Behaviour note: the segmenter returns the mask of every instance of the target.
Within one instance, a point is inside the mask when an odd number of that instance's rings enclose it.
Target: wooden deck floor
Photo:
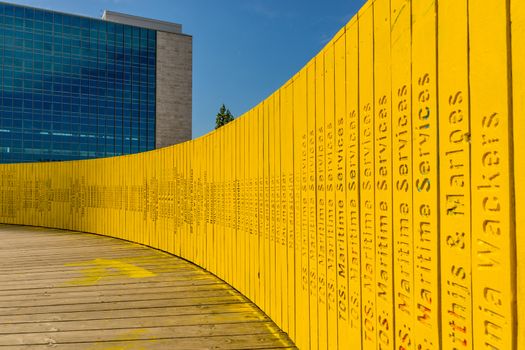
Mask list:
[[[253,304],[228,285],[209,273],[183,260],[149,248],[111,238],[74,232],[39,228],[0,225],[0,349],[82,349],[97,350],[180,349],[259,349],[294,348],[293,343],[274,323]]]

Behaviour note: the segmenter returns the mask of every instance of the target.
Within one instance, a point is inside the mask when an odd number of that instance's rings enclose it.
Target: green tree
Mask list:
[[[215,129],[217,129],[226,124],[234,120],[234,116],[231,114],[230,110],[226,108],[224,104],[220,107],[219,113],[216,116],[216,125]]]

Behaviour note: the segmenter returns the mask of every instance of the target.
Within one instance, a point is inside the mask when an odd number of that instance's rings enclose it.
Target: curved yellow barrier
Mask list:
[[[138,155],[87,161],[7,165],[0,165],[0,222],[44,226],[93,232],[139,242],[184,257],[220,276],[258,304],[302,349],[525,349],[524,267],[525,167],[525,7],[522,1],[434,0],[377,0],[366,4],[316,57],[279,90],[230,125],[190,142]]]

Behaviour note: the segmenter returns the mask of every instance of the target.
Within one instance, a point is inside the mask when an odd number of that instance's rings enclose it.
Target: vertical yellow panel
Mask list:
[[[180,156],[179,158],[180,145],[175,145],[172,151],[173,173],[174,171],[173,178],[173,215],[173,230],[171,234],[172,244],[172,253],[180,256],[181,229],[180,226],[181,215],[180,212]]]
[[[287,291],[282,282],[283,269],[286,269],[286,250],[282,243],[282,236],[283,228],[282,219],[283,215],[282,210],[283,205],[281,173],[281,153],[282,149],[281,136],[281,101],[282,89],[275,91],[273,102],[273,123],[274,163],[274,183],[275,223],[275,237],[274,241],[275,245],[274,251],[275,261],[275,278],[276,302],[275,309],[276,319],[279,320],[278,325],[281,329],[286,329],[283,322],[283,298],[287,295]]]
[[[185,219],[185,199],[186,193],[184,192],[185,188],[185,178],[184,173],[185,169],[184,164],[184,143],[177,145],[177,152],[176,157],[178,173],[178,192],[177,196],[178,202],[178,213],[177,217],[178,223],[178,256],[185,256],[187,246],[186,242]]]
[[[283,289],[283,328],[288,329],[293,328],[295,323],[295,300],[294,279],[295,275],[294,254],[294,211],[293,146],[293,84],[291,81],[282,88],[281,99],[280,135],[281,151],[281,184],[283,221],[283,234],[281,238],[283,268],[281,278]],[[297,338],[304,339],[308,338],[308,329],[302,326],[308,322],[301,321],[301,324],[297,326],[296,330]],[[303,296],[306,300],[308,295]]]
[[[280,290],[279,296],[277,302],[277,307],[281,320],[279,327],[282,329],[288,329],[287,299],[288,295],[288,287],[287,280],[283,277],[287,275],[287,260],[286,237],[287,233],[286,228],[286,195],[285,191],[286,185],[286,179],[284,179],[284,169],[283,161],[284,143],[282,137],[284,131],[282,127],[283,119],[287,117],[284,113],[283,99],[284,97],[284,89],[282,86],[276,93],[274,105],[276,134],[275,135],[276,151],[275,155],[276,159],[276,215],[277,224],[276,231],[276,285]]]
[[[147,228],[145,232],[147,236],[147,241],[149,246],[158,246],[158,237],[156,232],[157,218],[157,193],[158,181],[156,173],[156,167],[155,165],[158,161],[159,150],[155,150],[144,153],[145,158],[144,167],[144,171],[147,176],[145,183],[147,187],[146,195],[147,193],[147,221],[146,219]]]
[[[515,348],[515,275],[513,270],[515,261],[515,229],[511,215],[513,211],[511,185],[510,141],[509,128],[511,117],[509,89],[510,85],[509,61],[508,2],[488,2],[484,3],[469,1],[468,7],[469,17],[471,136],[472,212],[472,239],[473,245],[472,260],[473,316],[474,348],[511,349]]]
[[[345,312],[340,310],[339,318],[340,322],[339,333],[343,332],[340,328],[345,327],[345,316],[349,324],[348,337],[340,338],[340,348],[346,348],[355,347],[357,350],[361,348],[362,329],[361,324],[361,259],[359,182],[359,77],[359,54],[358,21],[356,15],[346,27],[346,113],[345,117],[346,171],[346,187],[347,191],[346,198],[347,211],[348,259],[348,287],[347,299],[348,308]]]
[[[213,235],[214,239],[213,246],[215,266],[214,270],[217,275],[220,263],[219,258],[220,251],[219,253],[220,230],[219,223],[220,218],[218,214],[218,209],[222,203],[220,203],[220,197],[221,175],[222,167],[220,162],[222,161],[220,155],[222,152],[221,146],[221,142],[219,136],[219,132],[215,132],[213,135],[213,144],[212,149],[213,159],[213,177],[215,185],[214,197],[215,199],[215,204],[213,209],[214,213]]]
[[[153,224],[149,210],[151,205],[150,185],[150,179],[152,176],[152,169],[147,169],[149,168],[148,164],[150,163],[152,156],[151,156],[153,152],[147,152],[138,154],[140,161],[138,165],[139,171],[141,171],[143,177],[142,182],[142,189],[143,201],[141,210],[142,222],[142,231],[141,233],[143,238],[141,243],[150,246],[153,244],[151,232],[153,231]]]
[[[305,103],[306,95],[306,76],[303,71],[296,75],[293,81],[292,99],[293,107],[292,123],[293,127],[292,135],[293,139],[293,156],[294,220],[294,236],[288,238],[293,240],[288,243],[288,257],[289,265],[293,260],[295,268],[292,275],[289,275],[289,289],[295,291],[295,300],[292,302],[295,308],[293,318],[290,314],[290,319],[289,334],[296,339],[296,343],[299,347],[308,348],[308,339],[303,338],[308,327],[308,296],[304,290],[303,283],[307,282],[307,276],[304,270],[308,266],[307,261],[302,262],[301,245],[301,238],[305,234],[302,222],[305,220],[303,206],[303,195],[302,188],[304,185],[304,170],[307,165],[305,160],[307,127]]]
[[[412,133],[413,139],[413,176],[414,186],[413,197],[414,213],[413,220],[415,236],[414,241],[414,251],[415,261],[414,272],[416,277],[414,286],[415,296],[415,348],[440,348],[439,329],[439,292],[438,219],[438,188],[437,115],[436,36],[436,5],[434,0],[412,1],[412,93],[413,103],[412,107],[413,123]]]
[[[511,0],[512,48],[512,55],[513,119],[513,144],[514,157],[513,161],[514,167],[515,218],[516,228],[516,256],[522,258],[525,254],[525,196],[519,194],[525,193],[525,159],[525,116],[525,64],[524,60],[525,54],[525,4],[523,1]],[[518,350],[525,350],[525,300],[522,295],[525,295],[525,259],[521,258],[517,258],[517,307],[517,346]]]
[[[336,175],[334,179],[334,185],[336,192],[336,198],[335,202],[336,208],[336,245],[335,249],[337,278],[336,276],[336,301],[338,348],[349,348],[351,340],[349,336],[350,326],[349,318],[348,279],[349,269],[347,210],[346,161],[347,163],[346,150],[348,141],[346,123],[347,116],[346,107],[346,29],[341,32],[341,36],[337,37],[334,44],[335,74],[334,84],[335,112],[334,130],[335,136],[335,166]]]
[[[137,166],[139,159],[130,155],[131,156],[127,156],[129,165],[129,173],[132,176],[130,190],[130,210],[131,222],[130,229],[132,240],[135,242],[140,242],[140,238],[139,234],[141,226],[140,208],[139,204],[140,196],[140,185],[142,176],[139,172]],[[90,220],[88,216],[86,216],[86,220]],[[87,169],[87,163],[86,166]],[[86,181],[87,184],[87,178]]]
[[[184,157],[183,153],[184,149],[184,144],[178,144],[177,147],[177,152],[175,155],[175,159],[177,166],[177,212],[176,216],[177,224],[177,233],[176,244],[177,242],[176,254],[180,256],[184,255],[186,251],[185,231],[185,227],[184,204],[185,197],[184,188]]]
[[[268,193],[268,152],[267,148],[268,142],[268,125],[265,111],[266,107],[265,100],[260,104],[259,111],[260,145],[261,178],[260,199],[261,213],[260,236],[259,248],[260,254],[259,272],[260,280],[260,304],[263,308],[263,310],[268,310],[268,290],[267,277],[268,263],[269,265],[267,250],[268,252],[269,232],[269,216]]]
[[[196,264],[202,266],[201,232],[200,229],[200,213],[202,209],[200,202],[200,187],[201,181],[199,152],[200,140],[199,138],[188,143],[190,155],[189,156],[191,167],[192,188],[191,193],[191,206],[192,216],[191,214],[192,221],[194,248],[193,258]]]
[[[234,171],[235,167],[234,149],[235,145],[235,135],[234,122],[226,127],[225,126],[226,144],[226,151],[227,163],[228,165],[226,171],[227,175],[227,207],[229,212],[228,216],[227,229],[226,248],[227,280],[229,283],[233,283],[233,278],[234,266],[233,261],[234,250],[235,224],[234,188],[235,179],[235,175]]]
[[[375,154],[375,229],[376,251],[376,265],[377,341],[380,349],[394,349],[393,271],[393,261],[392,192],[392,125],[391,80],[390,24],[390,0],[377,0],[374,5],[374,82]]]
[[[103,207],[102,217],[104,221],[103,228],[103,234],[109,236],[114,236],[117,234],[112,230],[111,223],[111,218],[113,217],[112,196],[112,175],[110,172],[108,159],[105,157],[102,161],[103,175],[102,179],[103,189],[104,194],[103,195],[104,200]],[[65,188],[65,165],[68,165],[64,163],[61,171],[64,175],[61,188]],[[62,211],[64,212],[64,208]]]
[[[204,218],[205,212],[205,205],[203,200],[204,192],[205,171],[204,166],[204,158],[205,152],[203,148],[204,144],[204,140],[202,137],[194,141],[194,154],[193,156],[196,163],[195,167],[198,181],[197,185],[195,209],[198,214],[196,218],[196,221],[198,233],[198,245],[197,250],[199,265],[205,267],[206,265],[206,245],[205,222]]]
[[[309,331],[310,335],[309,339],[310,349],[318,349],[318,279],[317,224],[317,175],[316,171],[317,161],[317,152],[316,103],[316,67],[315,60],[312,60],[300,74],[298,79],[294,82],[294,94],[302,99],[294,101],[294,118],[303,115],[307,116],[306,140],[301,141],[306,142],[307,162],[307,184],[308,188],[307,195],[308,225],[308,244],[309,242],[308,262],[304,262],[304,266],[308,266],[309,310]],[[294,149],[298,146],[294,142]],[[297,231],[295,237],[299,237]],[[306,102],[302,101],[306,98]]]
[[[197,166],[197,158],[195,155],[195,150],[197,145],[197,141],[191,141],[187,142],[188,148],[188,158],[190,173],[189,172],[190,180],[190,202],[189,206],[190,210],[190,220],[192,239],[192,261],[199,262],[199,255],[198,253],[199,249],[198,245],[199,241],[199,235],[197,223],[198,215],[198,210],[196,206],[197,201],[198,185],[198,174],[196,170]]]
[[[247,164],[249,164],[250,176],[250,191],[251,203],[250,220],[251,224],[249,257],[250,271],[250,279],[249,283],[250,292],[249,296],[251,300],[256,300],[258,275],[257,267],[258,261],[258,188],[258,123],[258,117],[256,108],[253,108],[249,113],[249,131],[248,138],[250,150],[248,155]]]
[[[236,278],[235,284],[239,286],[239,290],[243,293],[245,292],[244,287],[244,267],[246,263],[244,259],[246,250],[244,246],[244,233],[242,229],[241,220],[242,215],[241,210],[242,210],[241,203],[241,194],[240,189],[242,178],[241,171],[239,164],[241,150],[244,146],[241,142],[241,138],[243,119],[241,118],[237,118],[234,125],[235,131],[235,146],[234,150],[235,158],[235,185],[234,189],[235,199],[235,223],[234,225],[236,229],[234,249],[232,253],[235,260],[233,261]],[[238,251],[238,255],[234,253]]]
[[[259,165],[258,152],[259,131],[258,126],[258,116],[257,107],[253,107],[249,113],[249,143],[250,151],[248,156],[249,160],[251,195],[251,208],[250,219],[251,223],[250,242],[250,287],[250,299],[255,302],[258,294],[258,264],[259,258],[258,254],[259,250],[258,244],[259,224],[259,201],[258,196],[259,182],[258,169]]]
[[[409,0],[391,0],[391,46],[392,122],[392,139],[393,155],[392,159],[393,171],[393,199],[394,265],[395,348],[400,349],[414,349],[414,276],[413,271],[414,261],[413,246],[414,232],[412,224],[414,208],[412,204],[412,131],[411,96],[411,8]]]
[[[203,227],[204,251],[204,260],[207,271],[211,265],[212,254],[210,250],[211,236],[210,230],[212,230],[210,218],[211,212],[210,200],[211,190],[211,181],[210,162],[209,158],[211,153],[209,149],[210,135],[205,135],[203,138],[201,153],[202,151],[203,173],[203,183],[204,181],[203,199],[205,210],[202,223]]]
[[[176,164],[174,156],[175,152],[176,146],[169,147],[166,160],[170,170],[168,179],[169,183],[169,188],[170,206],[169,206],[167,230],[168,250],[171,254],[175,254],[175,247],[176,223],[175,219],[176,211],[176,170]]]
[[[469,110],[468,69],[468,32],[467,1],[443,0],[439,3],[438,24],[439,31],[438,40],[438,66],[440,70],[438,75],[439,97],[439,159],[441,163],[439,175],[440,179],[440,225],[441,283],[442,347],[451,348],[472,349],[472,340],[471,239],[470,183]]]
[[[123,176],[124,184],[124,197],[123,201],[124,207],[124,235],[125,239],[132,240],[132,230],[131,226],[134,224],[131,209],[131,189],[133,185],[133,179],[134,175],[131,171],[129,157],[123,155],[124,171],[123,173],[127,176]],[[82,186],[82,184],[79,185]]]
[[[109,176],[108,169],[106,165],[107,163],[106,159],[101,159],[100,164],[100,170],[101,168],[100,176],[100,190],[101,194],[100,215],[101,228],[100,229],[103,235],[109,235],[114,234],[110,230],[108,223],[108,219],[110,214],[111,214],[108,206],[108,194]],[[62,176],[60,187],[63,188],[63,178]],[[63,170],[62,163],[60,169],[63,175]]]
[[[135,176],[135,197],[136,195],[135,220],[134,231],[137,242],[143,244],[144,242],[144,212],[144,202],[145,198],[144,193],[145,190],[144,185],[144,177],[142,164],[143,162],[143,154],[138,154],[136,155],[130,155],[130,161],[134,170]]]
[[[201,200],[202,180],[202,176],[201,167],[202,163],[201,158],[201,150],[202,138],[200,138],[191,142],[193,151],[191,158],[193,166],[193,181],[194,179],[193,194],[194,198],[193,203],[193,219],[195,236],[196,240],[195,261],[199,266],[203,266],[204,259],[203,240],[201,217],[204,207]]]
[[[112,159],[108,158],[105,159],[108,177],[109,184],[108,188],[109,194],[108,205],[111,210],[108,217],[108,230],[110,234],[118,238],[121,238],[119,229],[115,225],[119,220],[119,215],[117,208],[118,199],[117,198],[117,187],[116,182],[118,177],[119,167],[120,158],[115,158],[112,162]]]
[[[172,214],[172,206],[173,200],[171,184],[173,173],[172,152],[173,146],[162,149],[162,162],[159,169],[162,175],[163,183],[163,193],[162,193],[164,204],[163,208],[162,231],[163,250],[171,253],[171,233],[173,229],[170,215]]]
[[[209,159],[211,153],[209,149],[210,135],[208,134],[203,137],[201,152],[202,165],[203,169],[203,198],[202,198],[204,209],[202,225],[203,225],[204,245],[204,264],[206,269],[210,271],[212,266],[211,261],[212,261],[211,244],[211,223],[210,219],[211,211],[210,199],[211,189],[210,182],[211,184],[211,177]]]
[[[228,192],[228,179],[229,167],[228,150],[227,145],[228,141],[226,131],[228,130],[222,127],[220,131],[221,153],[221,163],[219,163],[221,168],[220,180],[221,184],[221,205],[218,209],[218,214],[221,218],[219,223],[220,231],[220,237],[218,242],[219,258],[219,265],[220,267],[219,272],[227,282],[227,269],[226,265],[227,261],[227,243],[229,231],[227,227],[229,223],[229,209],[227,200]]]
[[[93,222],[92,213],[92,184],[91,182],[92,174],[90,170],[91,166],[90,165],[95,161],[92,160],[84,162],[84,167],[83,171],[84,175],[85,197],[85,210],[84,221],[82,225],[82,231],[89,232],[91,228],[91,223]],[[42,187],[42,191],[44,184],[45,180],[43,178]],[[48,222],[43,221],[45,226]]]
[[[277,174],[276,167],[276,150],[277,146],[275,143],[278,132],[276,129],[276,119],[274,107],[275,101],[275,93],[266,100],[268,124],[269,174],[269,211],[270,215],[269,250],[269,268],[268,275],[270,300],[269,315],[277,320],[278,324],[280,324],[280,312],[278,312],[277,300],[280,296],[281,291],[277,291],[276,278],[276,228],[277,224],[276,215],[276,189],[277,185],[276,178]]]
[[[176,156],[178,176],[178,187],[177,191],[178,191],[177,197],[178,201],[178,212],[177,216],[178,226],[178,236],[179,236],[177,241],[178,245],[177,252],[179,256],[185,256],[187,244],[186,245],[185,222],[185,209],[184,211],[185,199],[186,193],[184,192],[185,188],[185,180],[184,173],[185,169],[184,164],[184,143],[177,145],[177,152]]]
[[[270,165],[270,134],[271,134],[269,118],[269,99],[263,101],[262,108],[263,127],[264,139],[263,138],[264,148],[263,150],[264,154],[263,160],[264,174],[264,192],[263,196],[264,200],[264,229],[263,233],[264,237],[262,250],[263,254],[263,264],[261,273],[263,286],[264,306],[263,310],[270,314],[271,308],[271,297],[272,293],[270,281],[272,271],[271,266],[270,250],[272,229],[271,222],[271,199],[270,186],[271,182]]]
[[[377,348],[376,337],[376,324],[377,318],[376,309],[375,286],[376,282],[375,229],[374,196],[374,115],[373,66],[374,57],[373,46],[374,35],[373,30],[374,21],[373,12],[373,4],[369,4],[360,10],[359,15],[359,100],[360,112],[359,116],[360,134],[359,150],[360,170],[360,207],[361,220],[360,224],[361,238],[361,260],[362,276],[361,280],[362,292],[362,343],[363,349]]]
[[[157,188],[156,189],[156,198],[157,206],[156,213],[155,230],[155,234],[157,241],[157,247],[162,250],[166,251],[167,249],[164,238],[165,228],[165,217],[164,213],[166,204],[164,196],[166,192],[165,187],[165,176],[167,173],[167,169],[165,170],[164,156],[165,150],[164,148],[157,150],[154,164],[150,165],[155,168],[155,175]]]
[[[170,146],[167,156],[167,163],[170,169],[168,181],[169,181],[169,192],[170,202],[168,218],[168,228],[166,233],[168,242],[168,252],[175,255],[176,235],[177,230],[176,225],[176,200],[177,202],[176,193],[176,165],[175,154],[176,146]]]
[[[202,139],[200,151],[202,182],[202,188],[201,201],[203,209],[201,220],[202,239],[203,263],[206,269],[209,269],[210,264],[209,237],[208,227],[209,221],[210,208],[208,199],[210,191],[209,182],[210,181],[208,168],[209,164],[208,160],[209,154],[208,147],[209,135],[205,135]]]
[[[289,319],[288,300],[289,296],[288,273],[288,250],[287,245],[288,231],[289,205],[290,196],[289,195],[291,189],[288,187],[289,173],[287,167],[292,164],[284,164],[285,161],[292,161],[292,159],[288,160],[286,156],[291,155],[292,150],[288,145],[294,135],[288,132],[292,131],[283,129],[288,126],[285,122],[290,122],[289,126],[291,129],[293,121],[291,113],[291,105],[285,106],[284,98],[287,92],[285,86],[279,90],[277,107],[278,109],[278,117],[277,121],[279,132],[277,138],[279,146],[277,155],[279,159],[279,185],[280,189],[279,208],[279,214],[280,225],[277,244],[278,250],[277,255],[280,259],[278,267],[281,270],[279,276],[282,293],[281,299],[282,329],[289,329]],[[290,138],[285,140],[283,135],[289,135]]]
[[[207,230],[208,240],[208,247],[207,251],[208,257],[208,270],[216,273],[217,265],[215,242],[216,227],[215,224],[215,215],[216,201],[215,192],[217,180],[215,176],[217,170],[215,166],[216,156],[215,158],[216,140],[216,132],[213,132],[207,135],[207,150],[208,154],[207,159],[208,167],[209,194],[209,213]]]
[[[238,150],[237,167],[239,175],[238,189],[239,193],[239,223],[240,237],[241,241],[238,249],[241,250],[241,261],[239,270],[242,290],[244,295],[248,295],[249,291],[248,285],[249,273],[249,232],[247,218],[247,213],[249,209],[249,205],[247,195],[247,178],[249,169],[248,162],[246,155],[249,151],[249,147],[247,135],[248,130],[246,125],[249,120],[246,112],[239,121],[238,134]]]
[[[120,238],[120,233],[115,224],[118,220],[117,201],[116,186],[115,182],[117,178],[118,174],[118,170],[120,158],[111,159],[106,157],[105,162],[107,176],[108,204],[109,210],[107,218],[107,230],[109,234],[115,237]]]
[[[95,159],[92,163],[90,170],[90,177],[92,189],[92,221],[89,232],[98,232],[101,230],[103,221],[101,217],[102,216],[101,203],[101,188],[102,178],[103,174],[101,165],[102,163],[100,159]],[[51,186],[53,186],[53,179],[50,179]],[[49,169],[50,171],[53,165],[49,164]],[[51,205],[51,210],[53,210],[53,205]],[[50,224],[53,221],[49,220]]]
[[[318,342],[320,350],[328,347],[327,313],[326,264],[326,246],[327,242],[326,237],[327,213],[326,198],[326,145],[325,141],[326,133],[325,125],[324,86],[324,57],[322,54],[315,57],[315,75],[316,79],[315,92],[315,100],[317,151],[316,155],[317,175],[317,239],[318,243],[317,248],[318,300],[318,332],[319,338]]]
[[[189,185],[189,194],[188,198],[189,202],[188,206],[189,210],[189,222],[191,246],[191,250],[190,257],[191,261],[198,261],[198,229],[196,223],[197,213],[195,205],[196,203],[196,197],[197,177],[195,169],[196,167],[196,158],[194,155],[194,150],[196,145],[196,141],[185,142],[187,146],[187,154]]]
[[[215,193],[216,204],[214,207],[214,235],[215,269],[216,274],[220,271],[221,262],[220,261],[221,255],[219,246],[222,235],[221,219],[222,215],[219,215],[218,211],[222,206],[222,179],[223,163],[221,166],[222,160],[222,141],[220,132],[215,132],[214,135],[213,159],[214,163],[214,177],[216,186]]]
[[[129,184],[130,174],[128,173],[127,162],[127,157],[121,155],[120,167],[120,171],[119,178],[121,190],[121,200],[120,221],[118,224],[122,233],[122,239],[129,239],[129,218],[128,214],[129,194]],[[79,174],[76,171],[77,181],[78,181]]]
[[[262,281],[264,261],[263,251],[264,243],[265,216],[264,205],[264,121],[262,111],[262,104],[259,104],[256,108],[256,127],[255,132],[257,136],[256,150],[257,154],[257,177],[258,181],[257,185],[258,219],[257,243],[256,250],[257,254],[256,265],[255,297],[257,305],[261,306],[264,299],[264,285]]]
[[[144,199],[143,176],[143,168],[139,165],[142,163],[141,154],[137,154],[136,156],[129,156],[132,169],[134,176],[134,217],[134,221],[133,230],[135,239],[133,240],[139,243],[143,243],[143,203]]]
[[[193,248],[192,241],[191,210],[190,205],[190,197],[191,195],[190,190],[191,186],[190,179],[189,154],[188,149],[188,142],[181,143],[181,171],[183,180],[182,183],[182,218],[183,226],[181,248],[181,255],[185,258],[190,260],[192,255]]]
[[[335,129],[334,125],[335,119],[335,97],[334,93],[335,89],[335,60],[333,43],[329,43],[322,54],[324,57],[324,65],[325,75],[324,80],[325,132],[325,163],[326,209],[326,293],[327,319],[327,329],[328,349],[337,349],[337,290],[336,243],[337,245],[335,228],[336,222],[336,211],[335,180],[337,176],[335,158]]]
[[[254,300],[255,291],[254,290],[254,283],[255,273],[254,269],[255,251],[254,240],[256,229],[255,225],[256,223],[255,202],[254,173],[256,164],[256,160],[254,152],[255,135],[254,134],[254,110],[252,109],[246,113],[245,132],[245,139],[244,143],[246,148],[244,156],[243,166],[245,167],[245,178],[247,189],[246,199],[247,211],[246,215],[247,229],[246,237],[247,241],[246,263],[247,275],[246,285],[247,295],[251,300]]]
[[[177,162],[178,176],[178,192],[177,196],[178,202],[178,213],[177,217],[178,223],[178,254],[176,255],[183,256],[186,254],[186,249],[185,220],[185,212],[184,208],[185,202],[185,180],[184,173],[185,169],[184,164],[184,143],[178,145],[176,158]]]
[[[243,114],[240,129],[240,144],[243,149],[240,151],[238,164],[241,178],[241,199],[240,203],[241,219],[241,223],[243,238],[242,248],[244,251],[242,260],[244,265],[241,269],[243,274],[244,294],[251,299],[251,285],[250,283],[252,274],[251,269],[251,224],[251,203],[250,180],[251,164],[249,156],[251,149],[250,136],[251,110]]]
[[[190,174],[190,160],[189,143],[185,141],[181,146],[183,174],[183,219],[184,225],[183,236],[184,242],[181,247],[183,251],[183,256],[187,259],[192,260],[194,248],[193,239],[193,230],[191,214],[191,194],[192,180]]]
[[[230,276],[229,262],[230,258],[230,241],[231,231],[230,227],[231,215],[232,210],[230,200],[230,175],[231,167],[230,144],[230,135],[229,128],[222,126],[221,135],[223,166],[224,168],[221,175],[221,182],[223,183],[222,196],[223,205],[218,212],[220,216],[222,210],[224,210],[224,216],[222,222],[222,236],[223,238],[219,243],[221,254],[222,275],[225,281],[230,282]]]

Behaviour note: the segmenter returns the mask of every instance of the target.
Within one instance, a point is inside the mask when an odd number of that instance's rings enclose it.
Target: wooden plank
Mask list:
[[[131,317],[100,319],[69,321],[58,321],[54,320],[46,322],[34,322],[10,324],[4,323],[0,326],[0,335],[17,334],[21,332],[28,333],[53,333],[60,329],[60,332],[123,329],[146,328],[171,327],[191,325],[225,324],[236,323],[268,322],[269,318],[261,314],[240,312],[235,313],[222,313],[190,315],[181,315],[173,314],[164,316],[156,315],[152,317]]]
[[[208,325],[188,325],[153,327],[131,327],[123,330],[119,329],[102,329],[71,331],[60,331],[40,333],[23,333],[4,335],[0,338],[0,346],[6,346],[22,344],[31,345],[41,345],[48,344],[52,338],[53,343],[92,342],[106,342],[114,340],[151,340],[171,338],[192,337],[206,337],[227,336],[248,334],[253,335],[263,335],[279,332],[279,330],[272,322],[259,322],[223,324],[214,324],[212,328]]]
[[[152,307],[146,308],[93,311],[65,312],[58,312],[35,314],[29,314],[11,315],[3,316],[2,320],[6,325],[24,323],[40,323],[66,321],[99,320],[132,318],[147,317],[171,316],[184,317],[190,315],[198,315],[206,318],[208,315],[218,313],[243,313],[253,311],[257,307],[248,303],[240,302],[238,303],[230,303],[207,305],[196,305],[168,307]]]
[[[122,340],[122,339],[104,342],[92,343],[87,344],[83,343],[74,342],[66,344],[53,344],[53,348],[61,350],[95,350],[118,349],[131,349],[135,348],[153,350],[176,349],[201,349],[210,347],[221,349],[225,348],[230,349],[296,349],[290,343],[282,340],[284,333],[276,333],[268,335],[241,335],[221,336],[209,338],[193,337],[165,339],[137,340]],[[49,349],[49,344],[30,346],[30,349],[37,350]],[[24,345],[14,345],[9,347],[10,350],[27,350],[28,346]],[[141,333],[135,331],[119,336],[122,338],[132,338]]]

